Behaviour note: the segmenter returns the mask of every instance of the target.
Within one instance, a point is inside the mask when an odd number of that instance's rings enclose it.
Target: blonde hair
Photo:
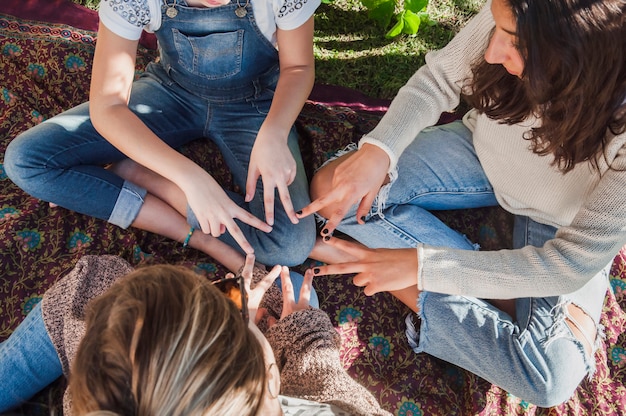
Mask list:
[[[244,323],[239,310],[208,281],[188,270],[174,266],[158,265],[145,267],[126,276],[90,304],[86,316],[86,333],[80,344],[72,366],[69,384],[74,410],[78,414],[100,411],[108,411],[124,415],[223,415],[227,414],[252,415],[258,413],[267,383],[261,344]]]

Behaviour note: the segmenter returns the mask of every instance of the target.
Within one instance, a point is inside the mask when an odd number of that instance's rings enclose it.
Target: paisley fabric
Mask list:
[[[60,23],[50,23],[0,14],[0,338],[4,340],[39,300],[46,289],[61,276],[70,271],[82,255],[107,253],[122,256],[134,266],[144,263],[166,263],[183,264],[210,278],[223,275],[225,270],[210,258],[196,251],[183,249],[181,244],[136,229],[123,230],[102,221],[50,206],[25,194],[6,177],[2,168],[4,151],[16,134],[63,110],[86,100],[96,32]],[[314,282],[322,307],[330,316],[342,340],[341,358],[346,369],[376,396],[384,408],[398,415],[626,415],[626,252],[625,248],[615,259],[611,273],[611,290],[607,294],[602,320],[607,337],[596,355],[597,371],[593,377],[584,381],[569,401],[555,408],[543,409],[512,396],[470,373],[429,356],[414,354],[408,346],[404,334],[404,318],[408,310],[388,294],[368,297],[352,284],[350,276],[317,277]],[[346,104],[346,89],[317,86],[311,99],[307,102],[297,121],[305,163],[309,177],[328,157],[374,127],[380,116],[380,111],[368,111],[366,98],[355,105]],[[440,212],[439,217],[488,250],[509,247],[512,225],[510,216],[499,208]],[[209,171],[226,187],[232,188],[232,181],[216,147],[207,142],[194,142],[182,150]],[[52,406],[60,413],[60,397],[66,380],[60,380],[20,409],[23,415],[49,414]],[[141,47],[138,54],[137,73],[156,57],[155,50]],[[309,260],[301,269],[313,265]]]

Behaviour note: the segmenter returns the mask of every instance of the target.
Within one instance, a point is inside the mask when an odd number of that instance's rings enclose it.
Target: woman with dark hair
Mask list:
[[[318,171],[311,184],[313,202],[298,214],[302,217],[317,212],[328,220],[310,257],[330,263],[315,269],[315,274],[355,273],[354,282],[369,294],[389,290],[417,313],[407,317],[407,339],[416,352],[425,352],[465,368],[521,398],[540,406],[553,406],[568,399],[586,374],[594,374],[594,353],[603,334],[599,322],[612,260],[626,240],[626,0],[491,0],[445,48],[427,54],[425,63],[399,92],[378,126],[359,141],[358,150],[345,152]],[[499,205],[515,216],[513,249],[485,252],[436,218],[429,210],[472,208]],[[456,108],[463,96],[472,108],[461,121],[433,127],[442,112]],[[335,228],[358,242],[331,238]]]

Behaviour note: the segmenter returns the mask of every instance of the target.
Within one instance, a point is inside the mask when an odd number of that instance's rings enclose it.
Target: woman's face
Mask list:
[[[516,21],[510,8],[505,0],[492,0],[491,9],[495,22],[495,28],[484,56],[486,61],[490,64],[500,64],[511,74],[521,78],[524,67],[524,63],[521,55],[517,47],[518,41],[516,31]]]

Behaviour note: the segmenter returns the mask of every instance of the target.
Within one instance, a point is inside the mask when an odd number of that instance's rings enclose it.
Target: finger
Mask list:
[[[323,235],[330,237],[334,232],[337,227],[341,222],[344,218],[347,211],[348,210],[338,209],[334,211],[334,212],[326,222],[322,231]]]
[[[297,212],[296,214],[298,218],[303,218],[315,213],[320,210],[327,206],[331,201],[326,197],[321,197],[312,202],[308,205]]]
[[[272,231],[272,226],[264,222],[249,212],[243,209],[238,211],[234,217],[247,224],[260,230],[268,233]]]
[[[286,266],[282,266],[281,273],[281,281],[283,296],[283,304],[295,304],[295,296],[291,279],[289,272],[289,270]]]
[[[377,193],[368,193],[360,202],[356,212],[356,216],[358,224],[365,224],[365,219],[367,215],[370,211]]]
[[[227,227],[228,230],[233,238],[241,248],[246,254],[246,255],[254,253],[254,250],[250,243],[248,242],[243,233],[237,224],[233,221],[231,225]]]
[[[274,224],[274,201],[275,189],[274,184],[266,184],[264,181],[264,199],[265,213],[265,217],[267,224],[272,225]]]
[[[243,276],[246,283],[246,288],[249,289],[252,281],[254,265],[255,258],[254,254],[247,254],[245,260],[244,266],[242,272],[242,276]]]
[[[331,275],[340,274],[349,274],[360,273],[364,271],[365,266],[360,263],[353,263],[345,263],[331,264],[323,266],[319,266],[312,269],[314,276]]]
[[[256,185],[258,181],[260,174],[258,170],[250,166],[249,169],[246,184],[246,189],[245,202],[251,202],[254,197],[256,189]]]
[[[296,224],[300,221],[296,215],[292,202],[288,188],[287,184],[278,184],[277,187],[279,192],[279,196],[284,209],[287,215],[290,219],[293,224]]]
[[[312,286],[313,277],[313,273],[311,269],[306,269],[304,276],[304,280],[300,292],[299,298],[298,305],[303,305],[308,306],[310,303],[310,298]]]

